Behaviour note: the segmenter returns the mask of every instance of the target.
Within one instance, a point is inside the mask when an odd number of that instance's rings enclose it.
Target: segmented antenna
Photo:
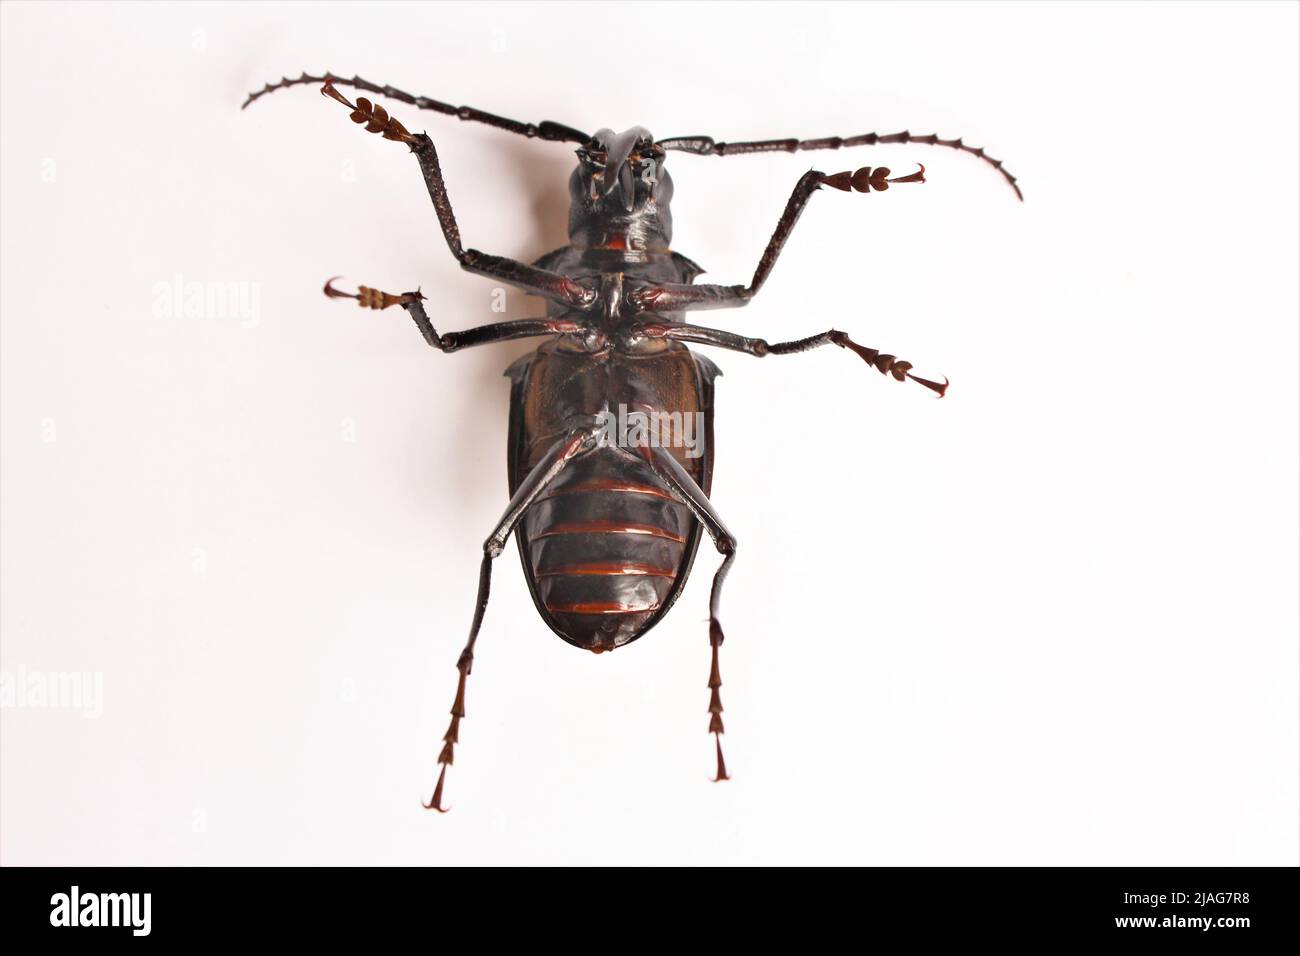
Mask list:
[[[416,96],[389,85],[378,85],[355,75],[350,79],[327,72],[322,75],[312,75],[304,72],[297,78],[282,77],[279,83],[268,83],[260,90],[250,93],[240,108],[245,108],[259,98],[277,90],[299,85],[320,84],[339,84],[409,104],[419,109],[428,110],[456,117],[461,120],[482,123],[514,134],[551,141],[585,143],[590,140],[590,135],[560,123],[545,121],[539,124],[527,123],[503,117],[468,106],[456,106],[425,96]]]
[[[658,142],[664,149],[703,155],[725,156],[763,152],[793,152],[809,150],[837,149],[863,146],[916,143],[947,147],[976,156],[996,169],[1013,189],[1020,200],[1024,198],[1016,178],[1005,169],[1002,161],[989,156],[982,147],[970,147],[961,138],[946,140],[934,134],[919,135],[903,131],[892,134],[867,133],[849,137],[827,137],[807,140],[787,139],[739,142],[734,143],[718,142],[707,136],[688,136],[663,139]]]

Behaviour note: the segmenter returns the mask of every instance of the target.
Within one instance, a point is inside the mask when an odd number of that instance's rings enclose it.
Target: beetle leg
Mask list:
[[[817,170],[810,170],[800,178],[791,195],[748,286],[724,286],[712,284],[662,284],[636,289],[628,294],[628,299],[638,311],[673,312],[677,311],[740,307],[746,305],[765,283],[803,211],[813,194],[824,185],[843,191],[856,191],[864,193],[887,190],[890,183],[924,182],[925,167],[921,166],[918,172],[909,175],[890,178],[890,169],[865,167],[852,172],[847,171],[829,175]]]
[[[429,319],[422,303],[425,297],[418,291],[395,295],[361,285],[357,294],[345,292],[332,286],[335,277],[326,282],[323,291],[327,297],[356,299],[361,307],[380,310],[396,305],[402,306],[412,318],[428,344],[444,352],[453,352],[468,347],[521,338],[555,334],[568,334],[586,331],[589,326],[585,323],[574,319],[542,318],[514,320],[488,324],[452,333],[439,334]]]
[[[592,446],[599,427],[589,426],[575,429],[554,444],[518,487],[499,523],[484,543],[477,598],[468,639],[457,661],[458,679],[456,692],[451,711],[451,721],[443,738],[444,744],[438,759],[440,771],[432,797],[424,808],[447,812],[442,802],[447,767],[454,762],[454,747],[458,740],[460,722],[465,716],[465,692],[467,679],[472,669],[474,649],[489,599],[492,561],[502,553],[506,541],[527,509],[570,461]]]
[[[763,339],[742,336],[728,331],[675,323],[644,323],[634,328],[633,334],[720,347],[760,357],[802,352],[827,344],[834,344],[852,351],[883,374],[891,376],[897,381],[912,380],[943,397],[949,384],[946,376],[941,384],[911,373],[912,363],[854,342],[846,333],[833,329],[802,339],[785,342],[770,343]]]
[[[710,677],[709,732],[714,734],[717,766],[715,782],[729,779],[726,769],[720,742],[724,729],[720,692],[719,649],[725,638],[719,619],[720,600],[722,584],[734,561],[737,547],[737,540],[727,529],[708,498],[677,460],[664,448],[656,445],[638,449],[655,472],[668,486],[675,498],[687,507],[708,532],[723,560],[714,576],[710,594],[710,613],[709,636],[711,651]]]
[[[507,258],[491,255],[463,247],[459,227],[454,214],[433,142],[425,133],[412,134],[382,107],[363,97],[358,97],[355,105],[334,88],[332,78],[327,78],[321,92],[352,110],[350,117],[354,122],[366,124],[365,129],[389,139],[407,144],[418,160],[442,230],[449,248],[464,269],[535,293],[570,308],[584,309],[594,304],[598,296],[595,289],[574,279]]]

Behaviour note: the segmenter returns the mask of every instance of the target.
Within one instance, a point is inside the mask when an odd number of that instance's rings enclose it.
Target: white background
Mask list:
[[[26,707],[3,711],[0,856],[6,864],[428,863],[1295,864],[1297,857],[1297,6],[1290,4],[790,6],[56,5],[3,5],[3,670],[103,674],[103,716]],[[512,547],[499,561],[444,817],[424,812],[473,600],[480,545],[505,504],[506,366],[528,342],[441,356],[397,309],[376,315],[320,296],[328,275],[398,291],[422,284],[441,331],[490,322],[492,285],[453,266],[414,162],[305,87],[237,109],[246,91],[300,69],[340,71],[527,120],[733,139],[909,130],[966,136],[1022,176],[1024,203],[976,159],[924,146],[718,159],[674,154],[676,246],[724,283],[746,281],[800,173],[925,162],[930,181],[869,196],[819,192],[757,302],[715,322],[776,341],[837,327],[954,381],[947,400],[884,379],[841,349],[762,361],[721,352],[714,501],[742,545],[724,596],[728,785],[708,783],[706,597],[716,555],[706,549],[676,610],[642,642],[599,658],[562,644],[535,614]],[[529,260],[562,243],[571,146],[528,141],[392,103],[394,115],[436,140],[468,245]],[[256,293],[249,313],[166,314],[174,282]],[[539,314],[541,303],[511,293],[509,315]]]

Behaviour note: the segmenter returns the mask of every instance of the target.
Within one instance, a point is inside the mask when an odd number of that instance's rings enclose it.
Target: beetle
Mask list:
[[[477,597],[468,639],[457,661],[458,679],[434,791],[425,808],[446,812],[442,794],[465,712],[466,684],[489,597],[492,564],[513,532],[533,600],[542,619],[567,643],[599,653],[636,641],[663,619],[682,591],[704,533],[723,557],[713,579],[709,603],[709,733],[715,737],[716,781],[729,779],[720,742],[723,730],[719,652],[725,636],[718,617],[722,584],[736,556],[737,544],[711,503],[715,363],[687,347],[706,344],[759,357],[791,354],[830,344],[848,349],[886,376],[916,382],[942,397],[948,385],[913,375],[911,363],[865,346],[835,328],[793,341],[771,342],[685,322],[687,311],[745,306],[762,287],[808,201],[822,186],[867,194],[925,180],[925,167],[902,177],[872,166],[829,175],[813,169],[800,176],[748,286],[695,283],[703,268],[671,248],[673,183],[664,165],[667,151],[719,156],[906,143],[944,146],[976,156],[998,170],[1020,199],[1022,190],[1001,162],[959,140],[903,133],[725,143],[701,134],[657,140],[643,127],[589,134],[557,122],[526,123],[328,72],[318,77],[305,72],[251,93],[242,107],[277,89],[310,84],[350,110],[350,118],[370,132],[407,146],[418,162],[446,243],[462,268],[543,298],[546,316],[500,322],[440,335],[428,316],[420,290],[395,295],[362,285],[352,294],[325,282],[324,293],[371,309],[404,308],[430,346],[444,352],[532,336],[548,340],[507,369],[511,390],[508,446],[509,504],[483,546]],[[410,132],[382,106],[360,95],[353,103],[336,88],[341,85],[530,138],[577,144],[578,162],[570,177],[569,244],[530,264],[464,247],[432,139]],[[615,407],[642,422],[702,422],[693,446],[655,440],[654,432],[610,428]]]

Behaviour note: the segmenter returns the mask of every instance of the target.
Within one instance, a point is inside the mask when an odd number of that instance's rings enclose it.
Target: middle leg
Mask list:
[[[362,308],[381,310],[394,305],[401,305],[412,318],[428,345],[448,353],[468,347],[521,338],[557,334],[570,334],[588,331],[590,326],[579,320],[548,317],[502,321],[451,333],[439,334],[432,324],[423,306],[424,296],[418,291],[396,295],[361,285],[357,294],[349,293],[333,288],[333,277],[324,286],[324,292],[327,297],[355,299]]]
[[[845,332],[832,329],[806,338],[784,342],[770,343],[763,339],[744,336],[723,330],[676,323],[645,323],[636,327],[636,332],[650,338],[660,338],[719,347],[759,357],[798,353],[829,344],[834,344],[852,351],[883,374],[890,375],[897,381],[912,380],[943,397],[949,384],[946,378],[942,384],[911,374],[912,364],[893,355],[855,343]]]

